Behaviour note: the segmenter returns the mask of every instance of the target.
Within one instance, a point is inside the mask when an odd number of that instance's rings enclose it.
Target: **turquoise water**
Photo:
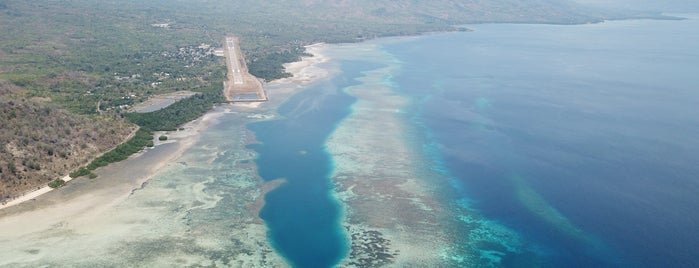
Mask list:
[[[331,195],[332,183],[329,178],[333,166],[331,157],[325,149],[324,143],[340,121],[350,113],[351,105],[355,99],[345,93],[344,89],[358,83],[355,79],[361,76],[361,72],[370,70],[378,67],[364,62],[343,62],[341,66],[343,73],[329,80],[320,82],[295,95],[278,109],[280,119],[249,124],[248,128],[255,132],[256,139],[261,144],[249,145],[260,155],[256,161],[260,176],[267,181],[283,178],[286,182],[265,196],[266,204],[260,212],[260,216],[268,226],[272,243],[289,262],[296,267],[330,267],[340,261],[347,253],[348,243],[340,225],[339,206]]]
[[[699,164],[699,78],[699,40],[697,15],[686,21],[620,21],[578,26],[492,24],[470,26],[475,32],[435,34],[417,38],[380,40],[358,49],[377,49],[391,55],[391,64],[400,64],[389,76],[394,91],[412,101],[403,110],[404,119],[417,135],[410,143],[428,159],[421,168],[437,175],[423,179],[439,187],[438,199],[450,209],[449,231],[455,242],[443,256],[456,266],[465,259],[482,266],[607,267],[699,267],[699,211]],[[266,196],[267,203],[260,215],[269,227],[272,244],[296,267],[331,267],[347,254],[347,243],[339,218],[341,214],[328,177],[333,167],[332,158],[323,147],[327,138],[350,112],[355,99],[342,90],[357,83],[361,73],[378,67],[360,60],[339,62],[339,74],[297,94],[279,109],[281,119],[248,125],[261,144],[250,146],[259,153],[259,173],[266,181],[284,177],[288,182]]]

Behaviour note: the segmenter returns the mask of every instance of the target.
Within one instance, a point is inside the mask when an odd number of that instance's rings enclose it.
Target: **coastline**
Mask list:
[[[0,202],[0,211],[6,208],[21,204],[28,201],[33,200],[38,197],[54,190],[60,189],[62,187],[68,182],[75,179],[66,174],[63,178],[57,178],[64,181],[64,183],[61,187],[53,188],[47,185],[36,190],[24,193],[11,199]],[[132,138],[136,133],[138,131],[138,127],[135,127],[131,133],[127,136],[121,144],[126,142]],[[105,153],[110,151],[117,147],[119,144],[105,151]]]
[[[329,45],[325,43],[317,43],[305,46],[306,52],[314,56],[308,57],[304,57],[299,61],[284,64],[286,71],[292,74],[292,77],[284,78],[268,82],[266,85],[272,86],[276,86],[288,84],[295,84],[299,86],[311,83],[329,75],[328,71],[317,67],[317,65],[328,61],[329,59],[322,54],[322,50]],[[530,22],[524,21],[496,22],[475,22],[465,23],[461,25],[496,24],[541,24],[564,25],[580,25],[592,23],[603,23],[607,21],[628,20],[687,20],[698,13],[683,13],[671,12],[673,13],[663,13],[640,15],[635,16],[631,15],[601,19],[599,21],[566,23],[568,22],[540,22],[534,21]],[[143,106],[153,106],[164,105],[163,103],[170,101],[188,97],[196,93],[189,91],[183,91],[165,94],[161,96],[154,96],[145,102],[130,108],[132,110],[148,109]],[[0,202],[0,210],[29,201],[58,188],[52,188],[45,186],[41,188],[30,192],[24,193],[18,197]],[[439,31],[435,32],[425,32],[410,36],[397,36],[381,37],[382,39],[391,38],[404,38],[415,37],[426,34],[450,32],[451,31]],[[234,104],[236,107],[259,108],[262,103],[241,103]],[[288,95],[292,90],[277,90],[276,94]],[[67,182],[73,179],[67,175],[56,179],[61,179]],[[471,29],[465,28],[466,31],[474,31]]]
[[[318,66],[331,60],[343,60],[326,54],[328,47],[324,44],[309,45],[308,51],[312,56],[284,65],[292,77],[269,82],[271,101],[256,105],[238,103],[216,108],[198,119],[184,125],[185,130],[159,133],[153,136],[168,135],[168,141],[155,141],[157,145],[123,161],[96,170],[99,179],[91,180],[83,178],[72,181],[61,189],[11,208],[0,211],[0,248],[18,239],[22,240],[17,246],[22,252],[8,250],[2,264],[24,263],[27,258],[47,257],[54,261],[64,257],[32,253],[36,241],[53,240],[38,234],[70,231],[86,236],[100,251],[113,245],[104,240],[120,240],[122,236],[138,236],[140,241],[161,233],[160,223],[138,230],[133,222],[150,222],[155,215],[163,215],[162,206],[149,207],[175,197],[164,195],[166,181],[152,178],[183,174],[193,163],[183,158],[183,153],[193,150],[204,150],[207,165],[213,164],[220,156],[216,148],[209,148],[200,136],[226,114],[240,114],[242,124],[236,128],[243,137],[240,144],[248,144],[252,141],[244,126],[247,122],[274,117],[278,106],[299,90],[332,74],[333,69]],[[385,83],[382,69],[366,74],[361,85],[347,89],[348,93],[358,98],[352,113],[339,126],[327,141],[328,151],[332,154],[336,168],[330,178],[335,187],[331,192],[342,208],[341,225],[347,231],[350,253],[337,265],[341,267],[375,264],[440,266],[449,240],[437,225],[444,209],[430,195],[430,187],[407,171],[418,159],[407,143],[400,117],[400,109],[405,106],[406,100],[392,93]],[[218,182],[211,179],[192,184],[187,181],[172,183],[190,189],[178,195],[197,200],[189,208],[177,210],[174,215],[164,214],[168,224],[166,233],[233,232],[237,246],[233,253],[245,263],[262,263],[279,267],[289,265],[269,246],[268,230],[258,216],[259,210],[264,204],[264,195],[284,181],[265,183],[259,178],[255,165],[241,159],[253,159],[252,152],[243,150],[234,160],[234,175],[246,182],[232,189],[240,208],[225,208],[245,214],[234,227],[212,228],[216,224],[208,221],[201,231],[192,231],[190,216],[200,209],[211,210],[231,201],[222,194],[207,189]],[[94,234],[109,225],[108,220],[115,217],[127,218],[128,223],[121,222],[105,233]],[[206,257],[188,252],[187,263],[205,263]],[[204,245],[219,247],[220,241],[208,237]],[[80,248],[77,241],[58,242]],[[185,217],[189,223],[177,223]],[[192,148],[201,141],[202,148]],[[239,250],[253,254],[240,255]],[[358,165],[370,168],[357,170]],[[98,255],[88,258],[102,260]],[[386,124],[375,124],[376,119]],[[152,263],[170,263],[164,260]],[[135,213],[148,213],[144,217]]]
[[[213,129],[233,125],[234,130],[245,129],[243,124],[227,124],[223,122],[243,122],[248,120],[246,109],[222,105],[198,119],[184,125],[185,130],[167,132],[168,140],[128,159],[96,170],[99,180],[76,179],[60,191],[53,191],[38,198],[0,212],[0,266],[34,266],[48,264],[74,266],[163,266],[198,265],[217,263],[224,266],[231,260],[248,265],[285,267],[285,262],[267,244],[265,226],[256,220],[256,214],[250,205],[262,192],[263,188],[256,176],[256,169],[248,163],[253,154],[244,150],[245,133],[237,132],[225,150],[237,153],[221,155],[217,147],[209,146]],[[202,176],[201,171],[210,169],[213,176]],[[235,179],[231,181],[220,177],[225,174]],[[231,216],[215,217],[222,214]]]
[[[311,56],[303,56],[300,61],[292,62],[284,64],[285,71],[291,74],[291,77],[275,80],[268,83],[269,85],[290,84],[300,84],[304,85],[318,80],[328,75],[328,71],[317,67],[317,65],[328,61],[330,59],[322,52],[328,45],[325,43],[318,43],[306,46],[305,45],[306,53],[313,55]]]
[[[21,195],[17,197],[6,202],[0,203],[0,210],[16,205],[20,204],[22,203],[36,198],[58,188],[53,188],[49,186],[45,186],[41,188]],[[67,182],[72,180],[73,178],[67,175],[59,179],[67,183]]]
[[[79,178],[56,191],[0,211],[0,248],[12,245],[0,258],[4,260],[0,264],[14,264],[43,259],[73,262],[65,259],[79,249],[88,250],[83,244],[92,245],[98,254],[124,237],[138,237],[125,251],[147,252],[134,246],[164,233],[182,233],[177,237],[197,233],[233,232],[237,246],[230,253],[245,262],[283,267],[289,265],[269,245],[267,228],[257,215],[264,202],[264,195],[284,181],[264,183],[257,174],[256,166],[245,159],[254,159],[253,152],[243,150],[234,156],[233,167],[227,167],[238,178],[231,194],[237,207],[223,206],[231,201],[224,193],[208,189],[219,182],[211,178],[195,183],[179,177],[199,161],[206,165],[201,168],[212,169],[221,156],[215,147],[210,148],[201,137],[210,127],[228,124],[218,121],[233,117],[241,124],[235,128],[241,139],[231,141],[242,146],[251,142],[245,126],[246,122],[275,117],[277,106],[306,86],[330,75],[333,69],[318,66],[335,58],[326,54],[326,44],[312,45],[308,52],[314,55],[284,66],[293,77],[268,83],[275,98],[269,102],[256,106],[233,104],[218,107],[198,119],[183,125],[186,130],[157,133],[153,136],[168,135],[168,141],[155,141],[156,146],[122,161],[96,170],[98,179]],[[328,150],[336,161],[336,170],[330,177],[335,186],[331,194],[340,202],[342,227],[347,230],[351,251],[338,266],[343,267],[360,264],[371,254],[380,254],[370,262],[400,265],[439,265],[441,247],[447,239],[434,226],[437,213],[442,210],[429,196],[428,188],[403,170],[416,160],[403,138],[395,139],[404,129],[398,117],[405,100],[391,93],[388,87],[374,88],[383,79],[380,70],[366,75],[373,83],[352,88],[347,91],[359,99],[352,114],[338,127],[327,142]],[[191,219],[198,210],[224,209],[244,214],[230,230],[231,221],[215,229],[216,221]],[[195,199],[186,209],[167,212],[162,205],[153,206],[183,196],[183,205]],[[51,241],[72,249],[64,257],[45,253]],[[180,253],[188,256],[185,263],[206,263],[202,254]],[[406,155],[395,160],[388,167],[375,164],[395,154]],[[170,184],[189,189],[174,196],[167,193]],[[217,249],[222,242],[208,236],[202,243]],[[105,264],[103,257],[90,255],[85,259],[98,264]],[[63,240],[65,232],[78,234],[86,238]],[[375,167],[364,172],[357,172],[353,165]],[[203,151],[198,161],[191,161],[192,151]],[[172,264],[167,259],[145,263]],[[390,126],[372,123],[378,117]],[[417,219],[431,219],[417,224],[408,224]],[[152,222],[157,215],[157,221],[139,228],[141,222]],[[376,148],[384,148],[384,153],[376,154]],[[192,223],[200,221],[202,225],[196,229]],[[357,143],[355,149],[342,145]],[[372,209],[381,206],[374,202],[380,202],[386,209]],[[172,177],[175,181],[169,182],[162,177]],[[161,244],[181,243],[167,240]],[[238,251],[255,253],[242,255]],[[380,139],[367,139],[377,135]],[[35,255],[34,248],[41,252]]]
[[[307,52],[313,56],[303,57],[300,61],[284,64],[286,71],[293,75],[289,78],[285,78],[272,81],[268,84],[272,86],[284,86],[295,85],[295,88],[289,87],[287,91],[283,89],[274,92],[275,94],[284,95],[290,95],[294,89],[318,80],[328,75],[327,71],[317,67],[317,65],[329,61],[322,53],[322,49],[327,45],[324,43],[318,43],[306,46]],[[170,101],[188,97],[194,94],[194,92],[186,91],[166,94],[152,98],[145,102],[135,106],[131,109],[138,110],[148,111],[151,106],[162,106],[165,101]],[[15,198],[0,203],[0,211],[7,208],[33,200],[49,192],[65,187],[65,185],[58,188],[52,188],[48,186],[29,192],[23,194]],[[206,130],[201,126],[195,125],[194,122],[205,117],[210,116],[210,112],[195,120],[184,124],[185,131],[180,133],[176,136],[189,136],[188,132],[190,127],[197,128],[191,131],[198,132]],[[233,106],[253,109],[259,108],[262,103],[258,102],[250,103],[240,102],[232,104]],[[164,142],[157,139],[160,135],[170,133],[162,132],[156,132],[154,135],[154,145],[175,142],[171,139]],[[183,148],[178,152],[180,154],[192,145],[193,141],[184,140],[185,144]],[[130,157],[122,162],[134,161],[134,158],[150,149],[144,149],[144,152],[139,153]],[[68,175],[61,178],[66,183],[74,179]],[[166,162],[170,159],[164,159],[158,162]],[[126,139],[128,140],[133,134]]]
[[[273,82],[277,98],[254,109],[248,105],[230,104],[218,106],[201,117],[183,125],[184,130],[154,133],[156,147],[146,149],[125,160],[94,170],[100,176],[96,179],[78,178],[62,187],[0,211],[0,265],[30,266],[37,264],[105,265],[123,263],[139,265],[159,265],[217,263],[223,265],[232,259],[248,265],[283,267],[288,265],[269,245],[266,228],[257,215],[259,209],[264,203],[264,194],[282,182],[264,184],[257,175],[252,153],[243,147],[251,141],[245,126],[246,122],[274,117],[275,108],[298,89],[328,74],[315,65],[328,60],[319,53],[323,46],[316,44],[313,57],[306,57],[288,67],[293,76],[282,81]],[[210,141],[205,138],[213,127],[219,128],[230,125],[234,130],[230,145],[235,154],[231,160],[223,161],[218,149],[208,145]],[[229,166],[218,168],[219,172],[230,173],[236,178],[232,186],[228,180],[209,178],[202,181],[196,173],[185,175],[188,171],[204,168],[218,170],[212,164]],[[170,258],[150,260],[160,255],[139,256],[164,245],[176,248],[181,252]],[[226,213],[237,213],[234,221],[227,220],[218,222],[198,211],[220,210]],[[189,237],[196,233],[191,242],[183,243],[176,237]],[[152,244],[153,239],[162,239],[163,234],[170,234],[168,240]],[[163,134],[169,136],[167,141],[158,141],[157,137]],[[115,247],[122,252],[110,258]],[[212,249],[218,258],[211,259]],[[52,251],[57,246],[66,250]],[[182,189],[169,189],[175,185]],[[169,206],[155,205],[164,202]],[[232,240],[220,239],[231,236]],[[174,191],[180,194],[166,194]]]
[[[369,72],[360,86],[349,88],[348,93],[358,98],[352,113],[339,126],[327,141],[328,151],[332,154],[336,168],[330,178],[335,187],[331,192],[342,208],[341,225],[347,232],[350,251],[338,266],[390,264],[395,265],[440,265],[449,240],[437,225],[444,209],[430,195],[430,187],[407,171],[418,159],[403,136],[405,129],[399,117],[406,100],[392,93],[390,88],[382,84],[384,80],[382,70]],[[113,244],[104,241],[139,235],[139,241],[160,233],[160,223],[137,231],[132,222],[151,221],[150,216],[135,215],[140,212],[160,216],[164,211],[146,204],[156,204],[173,198],[163,194],[163,180],[150,181],[155,177],[183,173],[193,163],[182,157],[187,150],[203,150],[192,146],[201,141],[201,134],[214,125],[226,114],[239,113],[245,122],[275,117],[277,106],[304,87],[331,75],[332,69],[318,67],[324,62],[341,59],[326,55],[326,44],[309,45],[308,52],[314,56],[284,65],[291,77],[270,82],[272,101],[258,105],[238,104],[216,108],[198,119],[184,125],[185,131],[159,132],[153,136],[168,135],[168,141],[155,141],[155,148],[148,149],[123,161],[95,170],[99,177],[94,180],[82,178],[73,181],[61,189],[11,208],[0,211],[0,248],[18,239],[22,240],[16,247],[26,249],[21,252],[7,251],[4,264],[23,263],[27,259],[49,256],[51,260],[64,258],[45,253],[33,254],[36,241],[53,240],[38,234],[71,231],[88,237],[101,250]],[[245,252],[257,248],[252,255],[236,255],[247,263],[262,263],[279,267],[289,265],[269,245],[267,228],[257,215],[264,204],[265,193],[280,185],[283,181],[265,183],[258,177],[255,165],[246,161],[236,160],[234,173],[246,183],[233,190],[244,215],[230,232],[234,232],[238,250]],[[174,223],[200,209],[214,209],[227,200],[226,195],[210,193],[206,189],[216,181],[208,179],[188,186],[189,182],[176,184],[191,189],[180,195],[197,200],[190,208],[164,217]],[[169,233],[197,233],[190,224],[178,223],[164,228]],[[109,226],[108,219],[114,219],[116,214],[130,223],[113,224],[115,230],[96,235],[90,231],[97,232]],[[207,152],[205,163],[213,164],[219,156],[215,148],[206,148],[207,141],[202,141]],[[188,253],[187,263],[202,263],[207,260],[200,255]],[[219,232],[227,228],[199,227],[208,232]],[[234,159],[252,159],[252,152],[248,151]],[[222,243],[208,237],[204,244],[217,245]],[[243,145],[251,142],[249,134],[243,134]],[[80,248],[79,242],[70,240],[68,246]],[[241,132],[246,132],[244,123],[239,128]],[[358,165],[370,168],[357,170]],[[386,124],[375,124],[376,119]],[[207,220],[207,226],[216,224]],[[89,258],[101,260],[97,255]],[[160,264],[169,262],[160,259]]]
[[[95,171],[100,177],[93,179],[88,179],[84,177],[73,179],[64,180],[73,182],[51,191],[26,194],[24,199],[12,205],[17,206],[16,211],[6,213],[11,214],[27,210],[42,209],[64,207],[74,205],[71,201],[78,198],[80,193],[76,193],[72,186],[74,184],[80,184],[82,189],[87,184],[91,184],[95,187],[86,187],[84,194],[94,195],[90,190],[103,191],[105,195],[95,195],[94,206],[102,205],[112,202],[108,199],[116,199],[123,198],[134,189],[139,187],[154,175],[168,163],[177,158],[197,141],[197,133],[205,131],[211,121],[222,114],[207,114],[200,118],[183,125],[184,130],[167,133],[170,139],[163,142],[156,139],[154,148],[147,148],[123,161],[100,168]],[[57,199],[56,197],[43,194],[62,192],[64,190],[71,193],[54,194],[67,199],[65,203],[52,200],[43,201],[36,198],[46,196],[46,199]],[[118,178],[114,173],[119,173],[119,169],[130,168],[129,179]],[[163,144],[169,144],[166,153],[156,153]],[[26,208],[19,205],[31,200],[36,201],[37,205],[27,205]],[[110,190],[106,192],[102,187],[117,187],[123,191]],[[0,221],[5,214],[5,210],[0,210]],[[138,165],[138,163],[147,163],[153,166]],[[165,132],[157,132],[155,137]],[[135,188],[127,190],[130,186]]]

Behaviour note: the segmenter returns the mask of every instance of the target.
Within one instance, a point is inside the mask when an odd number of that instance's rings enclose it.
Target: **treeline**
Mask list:
[[[308,56],[303,47],[297,46],[292,49],[279,52],[274,52],[261,55],[249,60],[248,68],[250,73],[255,76],[263,78],[267,80],[271,80],[289,77],[291,75],[286,72],[282,65],[285,63],[297,61],[303,56]]]
[[[139,129],[132,138],[128,141],[118,146],[114,149],[97,158],[90,163],[87,167],[92,170],[96,169],[96,168],[108,165],[110,163],[116,162],[124,160],[129,156],[139,151],[145,147],[153,147],[153,135],[152,131],[145,129]]]
[[[219,103],[224,101],[222,93],[222,83],[217,86],[209,87],[206,92],[200,93],[188,98],[180,100],[165,108],[153,112],[145,113],[132,113],[125,115],[128,120],[140,126],[134,137],[110,151],[95,159],[89,164],[70,173],[72,178],[88,175],[92,178],[97,177],[91,172],[100,167],[105,166],[111,163],[122,161],[146,147],[152,147],[154,138],[153,131],[171,131],[176,130],[179,125],[193,120],[201,116],[210,110],[215,103]]]
[[[86,175],[91,175],[92,178],[97,177],[91,174],[92,171],[100,167],[108,165],[108,164],[121,161],[138,152],[145,147],[153,147],[153,134],[151,131],[142,128],[137,131],[135,135],[131,139],[124,143],[119,145],[114,149],[91,161],[91,163],[72,172],[69,175],[74,178]]]
[[[145,129],[156,131],[169,131],[176,130],[178,126],[186,122],[191,121],[199,117],[211,109],[215,103],[224,101],[223,97],[220,92],[208,92],[197,94],[189,98],[181,100],[163,109],[148,113],[132,113],[125,115],[129,120]]]

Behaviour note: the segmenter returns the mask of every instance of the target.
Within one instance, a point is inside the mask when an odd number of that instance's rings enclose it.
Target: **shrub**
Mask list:
[[[91,172],[90,171],[88,168],[84,167],[80,167],[80,168],[70,173],[69,176],[72,178],[77,178],[82,176],[87,175]]]
[[[168,137],[164,135],[160,135],[162,136],[159,136],[159,140],[161,141],[165,141],[169,138]]]
[[[65,181],[61,179],[57,179],[48,183],[48,186],[52,188],[57,188],[63,186],[65,183]]]

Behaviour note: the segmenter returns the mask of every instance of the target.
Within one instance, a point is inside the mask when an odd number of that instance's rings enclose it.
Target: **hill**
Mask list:
[[[121,143],[135,128],[126,122],[103,117],[89,117],[72,114],[62,109],[38,100],[14,99],[6,97],[12,86],[5,82],[0,82],[0,97],[0,175],[0,201],[13,197],[22,192],[30,191],[45,185],[52,180],[67,175],[68,170],[74,169],[84,164],[101,153]]]

